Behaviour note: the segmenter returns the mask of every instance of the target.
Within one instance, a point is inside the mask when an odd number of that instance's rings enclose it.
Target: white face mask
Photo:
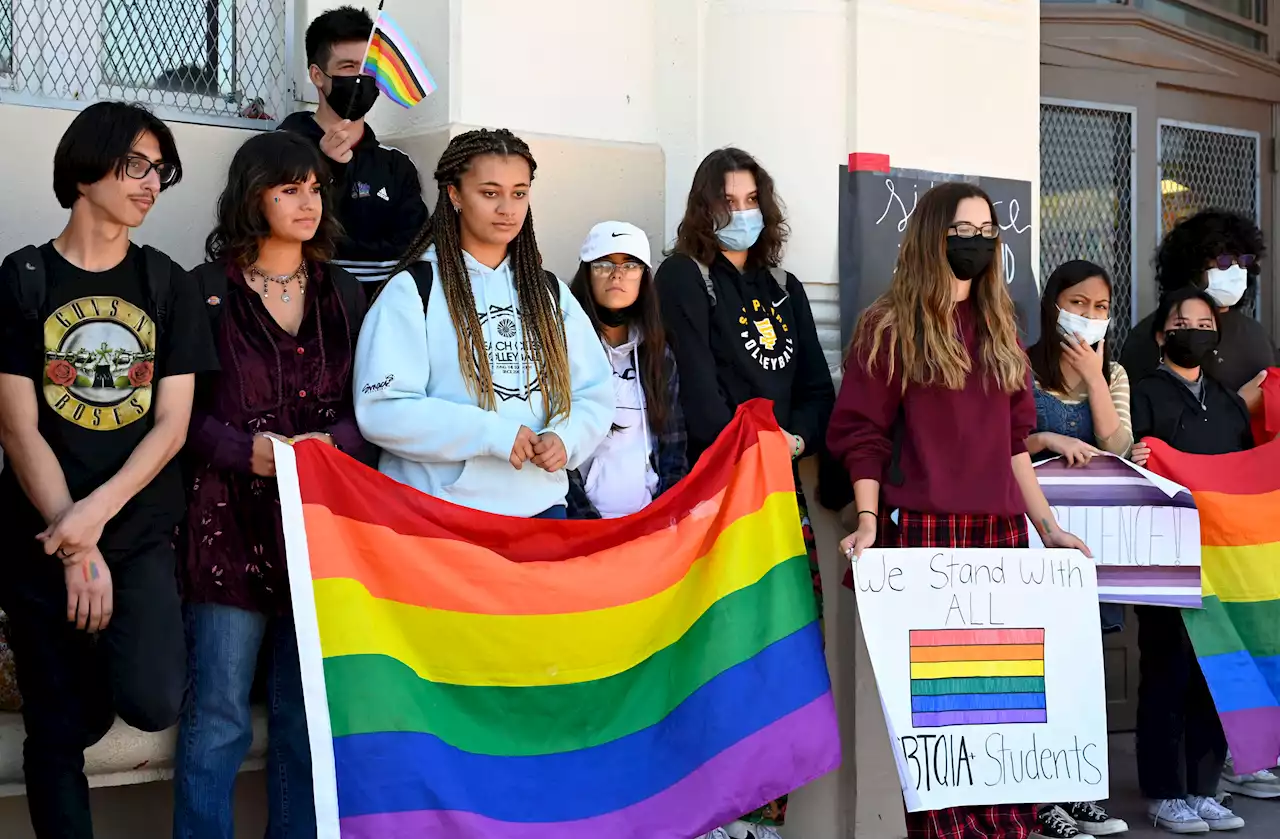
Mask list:
[[[1073,343],[1076,335],[1082,336],[1086,345],[1093,346],[1105,338],[1109,327],[1110,319],[1092,319],[1059,309],[1058,320],[1058,326]]]
[[[1212,268],[1207,271],[1208,285],[1207,291],[1220,307],[1230,307],[1236,305],[1242,298],[1247,288],[1248,274],[1247,269],[1237,264],[1225,269]]]

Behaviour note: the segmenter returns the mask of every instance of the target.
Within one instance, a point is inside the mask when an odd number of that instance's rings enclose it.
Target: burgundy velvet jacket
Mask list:
[[[290,611],[278,493],[275,480],[254,475],[250,467],[254,434],[268,432],[290,437],[310,432],[328,432],[338,448],[358,458],[366,449],[357,427],[352,400],[352,376],[355,342],[366,309],[358,281],[337,266],[310,264],[306,308],[297,336],[291,336],[269,315],[258,292],[249,288],[236,266],[217,263],[195,271],[223,270],[227,277],[227,295],[217,304],[222,309],[214,335],[222,370],[199,381],[186,452],[189,498],[185,535],[183,590],[187,602],[221,604],[273,615]],[[339,293],[341,283],[354,284],[356,293]],[[350,311],[343,298],[359,301],[358,311]]]

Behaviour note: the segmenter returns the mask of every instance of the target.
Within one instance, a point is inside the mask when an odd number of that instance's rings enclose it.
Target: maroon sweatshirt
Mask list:
[[[962,390],[912,385],[902,394],[901,361],[896,362],[893,377],[886,379],[889,348],[882,346],[873,373],[867,371],[867,359],[851,352],[845,366],[844,378],[826,436],[831,452],[847,467],[852,480],[873,479],[881,481],[883,499],[888,508],[939,514],[982,514],[1012,517],[1025,514],[1026,507],[1011,470],[1010,457],[1027,451],[1025,440],[1035,427],[1036,413],[1029,366],[1024,389],[1007,395],[987,376],[971,372]],[[901,405],[906,424],[899,464],[905,480],[900,488],[885,482],[892,451],[892,427]],[[956,306],[956,324],[971,359],[980,358],[973,304],[966,300]]]

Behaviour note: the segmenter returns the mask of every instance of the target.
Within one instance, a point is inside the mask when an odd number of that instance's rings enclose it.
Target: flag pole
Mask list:
[[[372,43],[377,31],[377,27],[385,4],[385,0],[380,0],[366,45],[366,49],[361,62],[358,75],[364,75],[364,68],[367,62]],[[354,99],[349,105],[347,112],[344,116],[344,120],[350,120],[350,108],[354,103]]]

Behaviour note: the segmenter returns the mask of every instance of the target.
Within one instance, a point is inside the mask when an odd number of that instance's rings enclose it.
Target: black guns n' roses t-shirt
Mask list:
[[[165,324],[156,324],[142,250],[134,245],[120,265],[102,272],[87,272],[69,263],[50,243],[40,248],[46,279],[45,303],[36,322],[25,318],[17,301],[19,260],[11,256],[0,268],[0,372],[30,378],[36,385],[41,434],[58,458],[73,498],[80,500],[115,475],[154,425],[156,384],[162,377],[214,371],[218,364],[203,303],[193,281],[174,264]],[[106,526],[101,546],[115,548],[166,536],[182,514],[184,493],[176,459],[170,463]],[[43,520],[27,499],[8,468],[0,477],[0,501],[17,513],[20,541],[43,529]]]

